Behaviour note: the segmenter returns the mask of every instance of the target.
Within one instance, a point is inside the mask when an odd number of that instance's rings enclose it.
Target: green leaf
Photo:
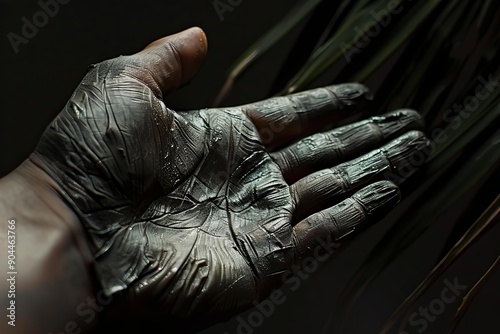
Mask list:
[[[356,28],[366,27],[367,23],[374,22],[372,11],[378,12],[387,8],[387,1],[374,1],[373,4],[366,6],[364,9],[348,18],[334,36],[310,58],[298,73],[285,88],[284,92],[289,93],[305,88],[309,84],[335,63],[344,59],[345,54],[351,52],[355,47],[354,42],[356,37],[359,33]],[[364,68],[360,70],[356,78],[360,81],[367,76],[382,63],[386,60],[413,35],[442,1],[443,0],[432,0],[416,6],[409,9],[409,13],[401,14],[413,18],[397,26],[402,28],[389,40],[385,43],[385,47],[380,49],[380,53],[369,62]],[[397,29],[390,26],[386,28],[381,28],[382,33]],[[405,1],[397,1],[401,6]]]
[[[487,271],[478,281],[471,289],[463,299],[463,300],[457,311],[454,319],[448,330],[448,334],[454,333],[464,316],[466,312],[469,308],[478,293],[487,281],[500,267],[500,255],[492,265]],[[497,209],[500,205],[500,202],[498,205],[497,203]],[[497,210],[497,217],[499,213]]]
[[[424,174],[423,178],[428,181],[421,186],[425,191],[415,190],[424,201],[414,203],[406,209],[403,216],[391,217],[400,222],[393,225],[370,253],[361,266],[351,279],[336,305],[350,305],[347,309],[348,314],[358,298],[380,273],[431,226],[439,221],[439,218],[449,210],[453,209],[453,205],[465,194],[471,191],[479,184],[488,180],[488,175],[493,171],[499,168],[500,156],[500,132],[498,132],[477,151],[448,183],[443,185],[436,182],[443,174],[452,172],[457,166],[448,162],[447,166],[443,166],[430,178]],[[496,105],[497,111],[500,105]]]
[[[392,315],[382,329],[381,333],[386,333],[393,327],[396,322],[405,312],[411,308],[418,299],[428,288],[434,284],[450,265],[456,261],[462,253],[476,241],[494,225],[499,222],[500,206],[500,197],[499,195],[483,214],[471,227],[462,238],[439,263],[419,285],[406,299]]]
[[[215,105],[218,106],[231,90],[236,79],[246,70],[260,57],[264,54],[307,17],[322,0],[309,0],[303,3],[300,3],[296,6],[275,26],[265,35],[256,41],[235,63],[230,70],[229,74],[218,95],[216,98]]]

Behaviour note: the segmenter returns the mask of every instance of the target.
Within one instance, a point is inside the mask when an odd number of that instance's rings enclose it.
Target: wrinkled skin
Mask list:
[[[388,212],[399,200],[398,186],[383,180],[386,173],[397,171],[414,154],[424,152],[430,143],[418,129],[422,128],[418,114],[410,110],[401,110],[325,132],[319,132],[363,108],[370,98],[367,88],[357,84],[333,86],[239,107],[176,112],[165,107],[163,96],[191,77],[205,53],[204,38],[200,30],[192,29],[182,35],[158,42],[139,54],[110,60],[92,67],[64,109],[45,132],[31,160],[46,171],[62,187],[62,196],[84,225],[95,260],[95,272],[99,283],[107,294],[117,296],[124,313],[143,319],[195,319],[198,325],[233,314],[251,306],[253,301],[263,299],[282,282],[282,273],[298,264],[319,245],[318,238],[329,238],[335,241],[350,233],[359,225],[374,222]]]

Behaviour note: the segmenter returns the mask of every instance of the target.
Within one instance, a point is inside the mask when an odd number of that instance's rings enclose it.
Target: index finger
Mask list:
[[[356,83],[349,83],[338,85],[328,86],[281,97],[277,97],[246,105],[240,107],[252,121],[259,132],[262,141],[268,149],[282,146],[324,129],[352,116],[355,113],[364,110],[373,97],[366,86]]]

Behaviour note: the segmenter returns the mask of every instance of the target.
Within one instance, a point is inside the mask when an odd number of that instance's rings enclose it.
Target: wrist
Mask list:
[[[6,254],[7,246],[7,221],[15,221],[15,253],[16,291],[14,300],[16,304],[16,329],[23,329],[27,331],[65,332],[65,326],[74,327],[73,323],[84,331],[92,326],[79,316],[77,310],[82,302],[95,295],[95,285],[92,273],[92,257],[86,239],[85,233],[77,217],[65,203],[55,182],[40,168],[30,160],[26,161],[10,174],[0,180],[0,217],[3,227],[0,231],[0,254]],[[8,285],[2,281],[0,301],[7,298]],[[0,261],[7,263],[7,256]],[[3,321],[0,329],[7,324]]]
[[[12,210],[18,217],[20,216],[28,223],[34,226],[46,228],[50,229],[55,228],[68,233],[79,236],[83,235],[83,231],[79,225],[78,218],[66,204],[60,195],[59,187],[50,176],[29,159],[4,178],[0,180],[0,187],[4,196],[0,195],[0,200],[8,205],[7,210]]]

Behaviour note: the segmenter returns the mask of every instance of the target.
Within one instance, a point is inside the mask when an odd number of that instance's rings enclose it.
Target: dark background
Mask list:
[[[25,159],[34,148],[43,130],[61,109],[91,64],[123,54],[135,53],[154,40],[195,25],[204,28],[209,40],[209,55],[204,67],[193,82],[167,99],[167,105],[175,109],[201,108],[210,106],[222,84],[229,67],[246,48],[271,27],[298,1],[294,0],[244,0],[230,12],[226,12],[222,22],[214,8],[212,0],[184,1],[104,1],[74,0],[60,6],[59,13],[52,18],[27,45],[21,45],[17,55],[6,38],[9,32],[20,34],[24,15],[30,20],[40,8],[36,1],[0,0],[1,43],[0,154],[0,177],[11,171]],[[239,333],[321,333],[331,314],[338,297],[368,250],[377,242],[388,226],[383,222],[364,233],[338,256],[303,282],[296,292],[285,288],[286,303],[276,306],[272,315],[264,319],[263,324]],[[450,228],[445,222],[424,235],[375,281],[357,303],[345,328],[345,333],[374,333],[435,264]],[[497,226],[444,274],[441,280],[419,301],[424,308],[439,295],[444,287],[443,280],[453,281],[456,276],[460,283],[470,288],[492,263],[499,251],[500,230]],[[300,28],[274,48],[243,77],[225,104],[240,104],[265,98]],[[500,298],[498,284],[500,277],[498,272],[483,289],[460,327],[458,333],[482,333],[499,332]],[[445,312],[429,325],[425,333],[443,333],[458,305],[458,301],[446,306]],[[235,317],[227,323],[215,326],[203,333],[238,333],[239,320]],[[407,332],[417,333],[416,327],[408,327]],[[248,319],[248,311],[240,319]]]
[[[41,9],[37,0],[0,0],[1,8],[2,50],[1,125],[0,150],[1,154],[0,177],[12,170],[30,154],[46,126],[62,108],[86,72],[90,64],[122,55],[138,52],[154,40],[196,25],[204,28],[209,40],[209,55],[203,69],[191,84],[168,98],[167,102],[171,108],[187,109],[211,106],[230,66],[238,56],[285,14],[296,1],[292,0],[256,1],[244,0],[231,11],[224,12],[222,22],[211,1],[120,1],[116,0],[100,1],[71,0],[68,4],[60,5],[59,13],[48,22],[29,43],[20,45],[18,55],[12,48],[6,34],[11,32],[21,35],[22,18],[26,17],[31,21],[34,14]],[[244,79],[226,103],[233,104],[259,100],[265,97],[278,69],[275,64],[280,64],[287,53],[284,48],[290,48],[288,40],[283,42],[250,73]]]

